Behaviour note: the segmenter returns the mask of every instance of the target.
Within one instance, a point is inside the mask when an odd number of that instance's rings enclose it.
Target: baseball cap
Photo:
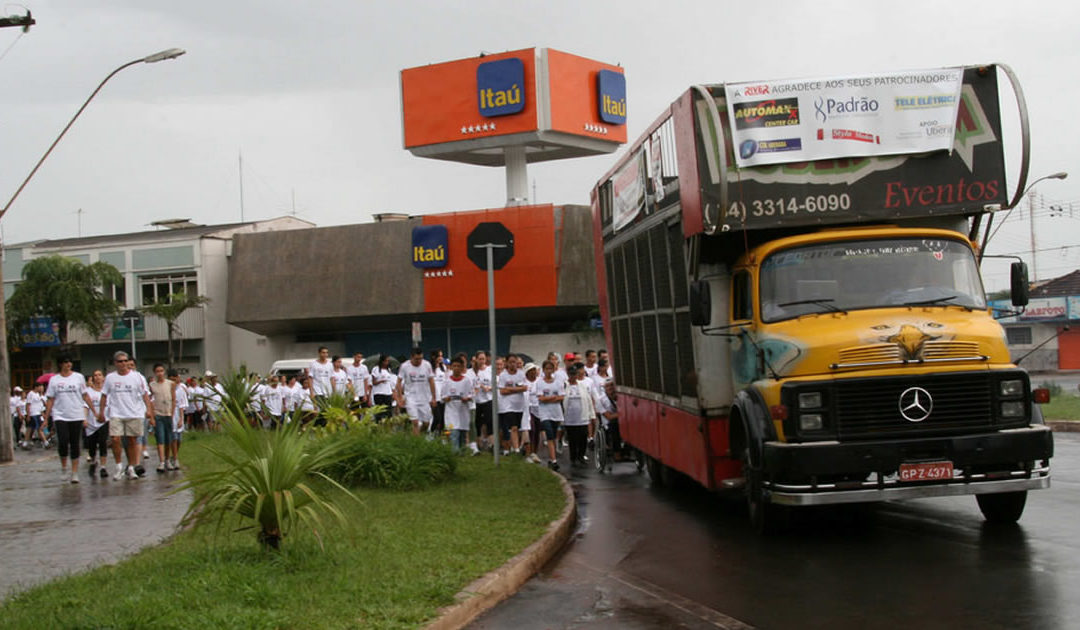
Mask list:
[[[215,373],[210,370],[206,370],[205,375],[203,375],[207,378],[218,376]]]
[[[14,389],[14,391],[18,392],[22,392],[23,391],[21,387],[19,386],[15,386]]]
[[[524,368],[525,373],[527,373],[532,370],[537,369],[538,369],[538,366],[534,363],[530,362],[525,365]]]
[[[575,354],[571,352],[567,352],[564,356],[564,360],[572,360],[574,359],[576,355]]]

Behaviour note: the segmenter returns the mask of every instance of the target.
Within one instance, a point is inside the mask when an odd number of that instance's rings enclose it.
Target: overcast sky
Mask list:
[[[21,14],[27,6],[39,23],[23,36],[16,28],[0,29],[0,202],[5,203],[42,153],[101,79],[120,64],[172,46],[189,51],[178,60],[126,69],[106,86],[28,186],[2,223],[5,243],[78,235],[78,209],[82,209],[82,236],[137,230],[156,220],[181,216],[203,224],[240,220],[239,154],[243,155],[245,220],[267,218],[293,212],[321,226],[369,221],[372,213],[393,211],[416,214],[501,206],[506,198],[503,170],[415,158],[402,148],[399,88],[400,69],[492,52],[532,47],[550,47],[624,66],[627,75],[629,136],[633,138],[690,84],[926,68],[1005,61],[1018,73],[1029,103],[1032,131],[1032,178],[1060,170],[1075,171],[1069,180],[1040,183],[1036,220],[1039,277],[1052,277],[1080,268],[1080,154],[1076,115],[1080,86],[1074,78],[1080,8],[1076,2],[910,1],[639,2],[471,0],[415,2],[236,0],[27,0],[0,5],[0,15]],[[590,188],[616,158],[603,156],[529,166],[538,202],[587,203]],[[1025,252],[1031,247],[1027,209],[1006,221],[990,253]],[[984,270],[990,289],[1005,284],[1004,265],[988,264]],[[1017,163],[1016,145],[1007,145],[1007,160]],[[1050,205],[1064,205],[1064,216],[1051,216]]]

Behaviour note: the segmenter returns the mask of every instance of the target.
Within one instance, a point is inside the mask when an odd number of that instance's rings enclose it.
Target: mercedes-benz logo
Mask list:
[[[926,419],[930,415],[933,405],[933,401],[932,397],[928,391],[920,387],[911,387],[902,392],[899,398],[899,410],[902,416],[907,420],[911,422],[920,422]]]

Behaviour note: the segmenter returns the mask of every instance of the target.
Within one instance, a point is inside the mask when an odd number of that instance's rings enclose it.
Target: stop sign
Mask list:
[[[513,235],[506,226],[498,222],[484,222],[477,225],[467,238],[467,254],[470,260],[482,270],[487,270],[487,249],[479,246],[490,244],[502,246],[492,249],[494,270],[500,270],[512,259],[514,252]]]

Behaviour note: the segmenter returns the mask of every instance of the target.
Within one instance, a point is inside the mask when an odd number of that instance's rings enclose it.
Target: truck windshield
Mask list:
[[[974,309],[986,309],[986,303],[976,262],[970,248],[962,242],[944,239],[905,238],[849,241],[818,244],[784,250],[771,255],[762,263],[759,288],[762,321],[775,322],[810,314],[898,306],[958,306]]]

